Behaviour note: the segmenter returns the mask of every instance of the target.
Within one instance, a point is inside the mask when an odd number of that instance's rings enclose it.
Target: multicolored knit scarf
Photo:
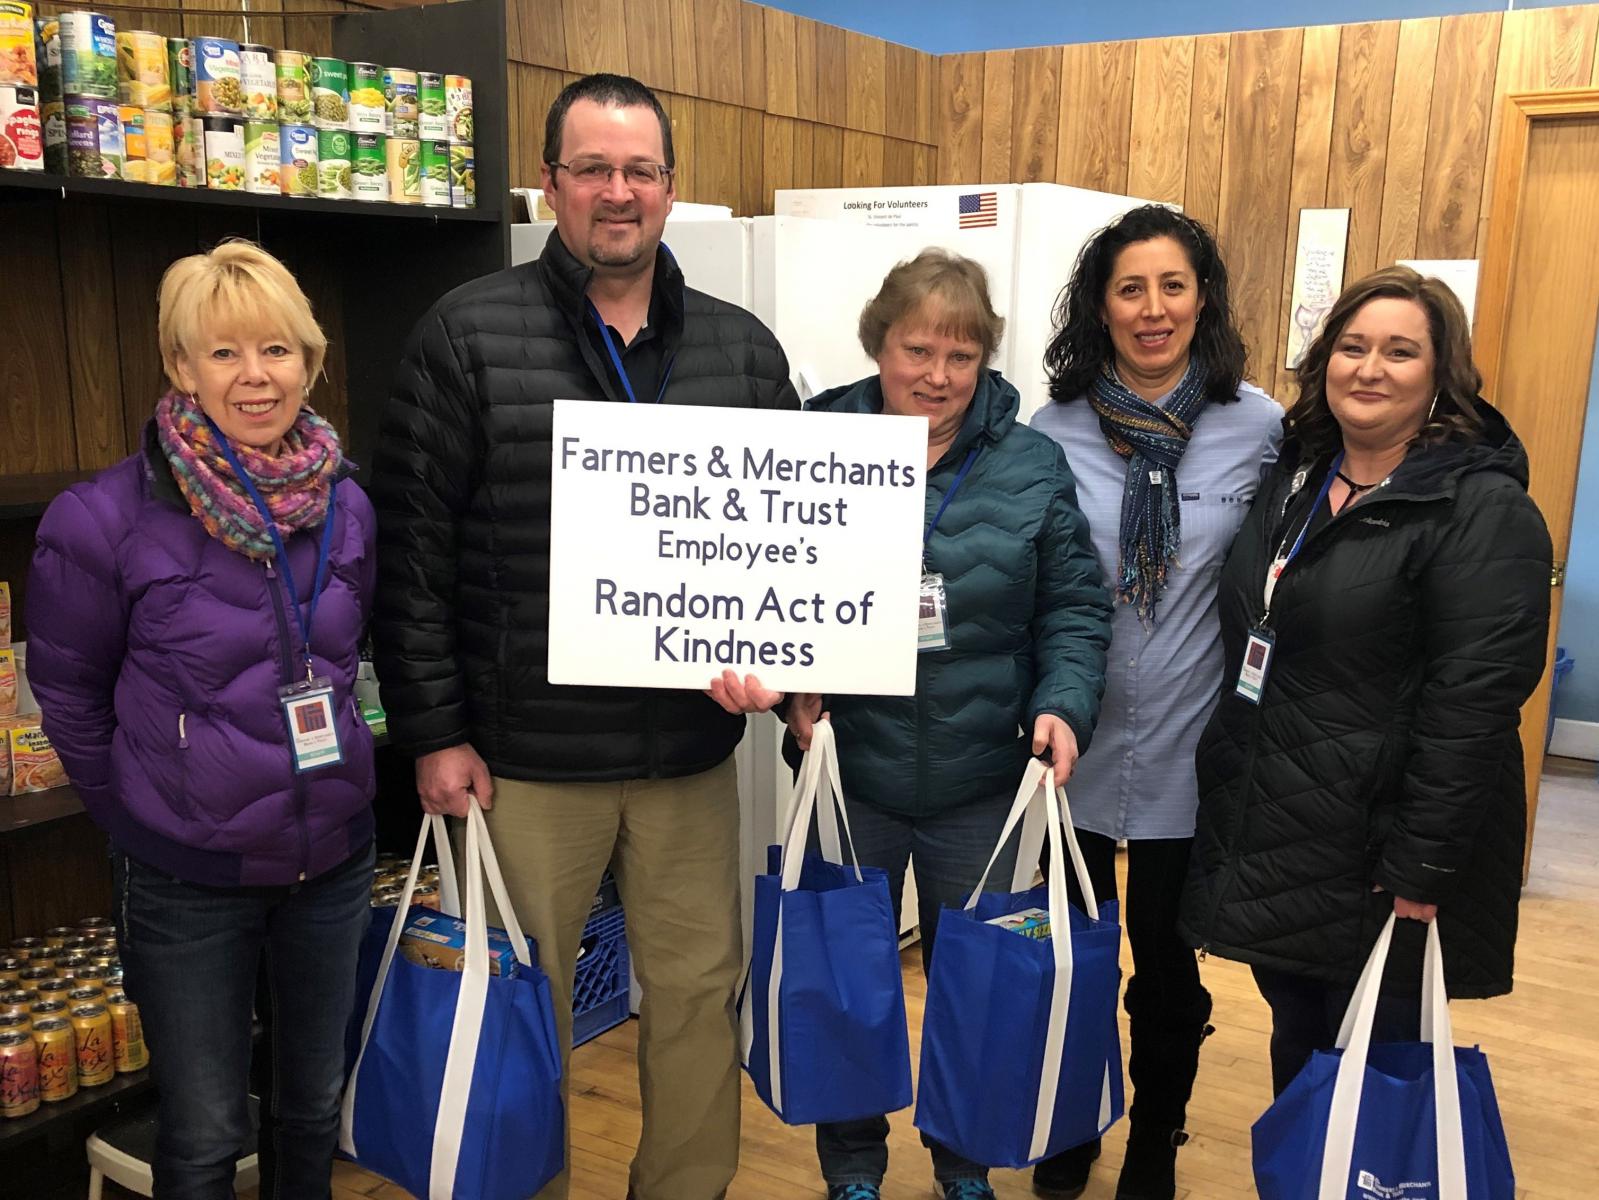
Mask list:
[[[1179,498],[1176,472],[1196,423],[1206,404],[1206,370],[1197,359],[1191,359],[1187,371],[1163,408],[1144,399],[1123,385],[1109,364],[1096,378],[1089,399],[1111,448],[1128,462],[1119,533],[1120,559],[1116,590],[1119,600],[1136,606],[1140,618],[1153,626],[1156,607],[1167,578],[1167,563],[1177,555],[1181,541]]]
[[[174,476],[191,509],[210,534],[231,549],[260,561],[275,554],[274,544],[259,511],[228,462],[196,398],[172,390],[157,404],[156,419],[159,439]],[[344,461],[338,436],[332,425],[305,406],[285,436],[282,453],[274,457],[236,442],[229,444],[264,500],[283,539],[295,531],[320,527],[328,511],[332,484]]]

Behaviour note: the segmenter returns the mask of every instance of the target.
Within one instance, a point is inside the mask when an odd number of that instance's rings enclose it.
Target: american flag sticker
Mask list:
[[[965,229],[997,227],[997,192],[987,192],[963,194],[958,199],[959,228]]]

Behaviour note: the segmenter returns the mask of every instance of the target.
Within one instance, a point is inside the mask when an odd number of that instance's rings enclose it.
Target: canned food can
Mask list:
[[[53,978],[48,980],[41,981],[35,989],[37,998],[36,1003],[60,1002],[65,1003],[69,994],[74,986],[74,981],[66,979]]]
[[[170,112],[172,100],[167,40],[162,34],[146,31],[119,31],[115,35],[118,81],[118,99],[121,104]]]
[[[68,174],[74,177],[120,179],[124,154],[122,129],[119,106],[113,101],[92,97],[68,97],[64,107],[67,136]]]
[[[304,125],[285,125],[280,127],[280,186],[282,194],[293,197],[315,197],[318,191],[319,135],[317,129]]]
[[[386,147],[386,161],[389,184],[389,199],[391,203],[420,204],[420,144],[418,140],[393,137],[388,140]]]
[[[60,926],[46,930],[45,943],[47,948],[59,950],[63,947],[67,939],[76,935],[76,927],[68,926]]]
[[[177,168],[175,158],[174,119],[172,113],[153,110],[145,110],[145,131],[147,143],[147,182],[162,186],[175,186],[177,182]],[[91,942],[88,948],[91,963],[97,963],[101,956]]]
[[[312,89],[309,72],[311,56],[303,52],[290,50],[278,50],[274,58],[279,121],[286,125],[304,125],[313,123]]]
[[[240,116],[245,110],[239,44],[229,39],[198,37],[193,40],[196,89],[196,111],[203,116]]]
[[[122,992],[113,992],[107,996],[105,1003],[112,1020],[113,1041],[115,1068],[118,1073],[131,1073],[144,1069],[149,1063],[148,1049],[143,1036],[141,1019],[138,1008]]]
[[[40,82],[35,41],[36,29],[31,5],[17,0],[0,0],[0,85],[38,87]]]
[[[452,207],[463,209],[475,208],[475,160],[473,147],[469,145],[452,143],[450,147],[450,186]]]
[[[37,952],[30,958],[29,963],[30,968],[48,970],[53,977],[55,973],[56,962],[61,956],[59,948],[47,948]]]
[[[122,967],[118,966],[108,971],[105,981],[105,986],[108,991],[120,989],[123,985],[124,981],[124,973]]]
[[[390,67],[384,70],[383,86],[386,110],[385,132],[392,136],[419,138],[418,77],[416,70]]]
[[[361,201],[381,202],[388,200],[388,183],[386,175],[386,137],[381,133],[353,133],[352,140],[351,178],[354,198]]]
[[[38,1062],[38,1050],[30,1033],[0,1029],[0,1118],[15,1119],[29,1115],[39,1109],[40,1097]]]
[[[54,966],[29,959],[29,965],[18,972],[18,985],[30,991],[37,991],[39,982],[55,978]]]
[[[34,43],[41,102],[46,104],[61,101],[64,95],[60,30],[60,20],[54,16],[36,16],[34,22]]]
[[[450,141],[471,144],[474,140],[474,124],[472,90],[472,82],[469,77],[458,75],[445,75],[447,135]]]
[[[447,103],[443,74],[429,72],[418,72],[419,133],[422,140],[448,139]]]
[[[96,951],[90,958],[91,964],[97,968],[107,970],[119,964],[119,957],[115,954]]]
[[[403,889],[390,888],[374,892],[369,906],[376,908],[391,907],[397,907],[403,898]]]
[[[174,127],[175,151],[178,186],[188,188],[205,187],[203,119],[192,114],[182,118]]]
[[[32,1036],[37,1055],[40,1099],[46,1102],[58,1102],[71,1098],[78,1090],[76,1043],[74,1030],[69,1020],[58,1017],[34,1021]]]
[[[349,128],[349,83],[348,64],[340,59],[318,57],[311,60],[309,75],[312,88],[313,124],[321,130],[340,130]]]
[[[80,1087],[94,1087],[103,1085],[114,1079],[115,1067],[112,1018],[103,1003],[91,1003],[72,1008],[71,1020],[75,1034]]]
[[[197,109],[197,84],[195,70],[195,54],[193,40],[185,38],[167,38],[169,77],[175,116],[188,116]]]
[[[97,965],[91,960],[89,964],[78,970],[74,977],[74,982],[80,986],[103,986],[105,977],[108,972],[108,967]]]
[[[348,128],[353,132],[384,133],[387,112],[381,65],[363,62],[349,62]]]
[[[215,189],[238,191],[245,189],[245,154],[244,123],[241,118],[224,116],[208,116],[202,118],[204,142],[205,186]]]
[[[281,194],[280,174],[281,166],[280,131],[277,123],[250,121],[245,124],[245,190],[255,194]]]
[[[346,130],[320,129],[318,133],[318,196],[328,199],[352,199],[352,135]]]
[[[437,886],[431,885],[419,885],[413,890],[412,905],[428,908],[438,912],[441,906],[439,890]]]
[[[38,101],[38,88],[0,83],[0,169],[39,171],[44,170],[44,145],[42,121]]]
[[[392,864],[392,869],[404,875],[408,873],[413,864],[413,859],[409,858],[396,858]]]
[[[425,206],[450,207],[449,166],[449,143],[442,140],[422,140],[420,155],[421,179],[421,203]]]
[[[13,1012],[0,1007],[0,1034],[8,1032],[31,1032],[31,1012]]]
[[[59,978],[66,979],[74,979],[79,972],[92,966],[88,955],[75,951],[58,958],[55,964],[56,973]]]
[[[11,989],[24,965],[24,960],[9,954],[0,954],[0,994]]]
[[[74,981],[75,985],[68,994],[67,999],[69,1010],[86,1004],[104,1003],[105,993],[103,986],[97,982],[93,984],[81,984],[81,981]]]
[[[100,953],[115,955],[119,950],[119,945],[114,935],[110,937],[103,938],[95,943],[95,950]]]
[[[104,935],[114,936],[115,927],[113,922],[110,918],[102,916],[90,916],[79,919],[76,923],[77,929],[81,931],[83,935],[96,939]]]
[[[117,97],[117,70],[114,22],[104,15],[88,11],[70,11],[58,16],[62,59],[62,88],[65,97],[79,96],[112,100]]]
[[[33,954],[45,948],[43,939],[35,937],[26,937],[13,940],[10,946],[11,955],[26,962],[30,959]]]
[[[94,939],[84,936],[80,931],[64,941],[62,949],[77,952],[85,952],[93,946]]]
[[[131,182],[147,182],[147,143],[144,120],[145,109],[125,105],[118,108],[123,131],[124,153],[122,168],[122,179]],[[57,969],[59,974],[62,965],[58,960]]]
[[[41,120],[43,140],[43,154],[46,171],[62,175],[68,174],[67,151],[67,136],[64,104],[58,100],[41,105]]]
[[[0,993],[0,1014],[9,1013],[28,1015],[32,1004],[38,999],[34,988],[18,984]]]
[[[247,120],[263,122],[278,120],[277,85],[272,48],[259,44],[241,44],[239,50],[243,111]]]
[[[59,1017],[64,1018],[68,1015],[68,1008],[64,1000],[44,999],[37,1000],[30,1006],[29,1015],[36,1027],[40,1021]]]

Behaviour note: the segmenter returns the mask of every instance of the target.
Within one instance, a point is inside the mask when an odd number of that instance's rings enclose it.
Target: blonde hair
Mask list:
[[[992,309],[985,270],[975,261],[939,248],[927,248],[914,258],[897,264],[885,278],[877,295],[863,307],[857,331],[863,350],[874,360],[880,357],[888,331],[899,322],[914,315],[928,315],[938,333],[979,342],[985,367],[992,358],[1002,337],[1005,323]]]
[[[306,361],[308,382],[322,371],[328,341],[313,314],[310,302],[289,270],[277,259],[247,239],[228,239],[206,253],[176,260],[164,273],[158,291],[158,341],[165,372],[174,386],[181,388],[176,363],[179,356],[191,353],[208,331],[224,330],[278,333],[298,342]]]

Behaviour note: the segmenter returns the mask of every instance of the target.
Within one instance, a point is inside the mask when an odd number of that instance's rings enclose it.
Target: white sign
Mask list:
[[[562,401],[554,402],[548,678],[558,684],[701,689],[728,667],[784,691],[900,695],[914,694],[927,431],[923,418]]]
[[[1350,209],[1301,209],[1295,263],[1291,311],[1287,337],[1286,362],[1290,369],[1297,367],[1342,290]]]
[[[1474,326],[1475,304],[1478,283],[1479,265],[1478,260],[1399,260],[1398,265],[1409,267],[1423,275],[1439,279],[1451,289],[1464,307],[1469,327]]]

